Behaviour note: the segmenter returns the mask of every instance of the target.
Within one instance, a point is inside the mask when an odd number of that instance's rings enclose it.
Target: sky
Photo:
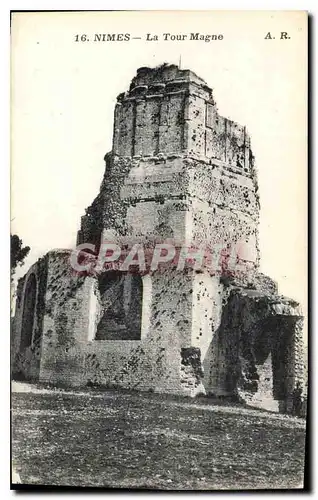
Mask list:
[[[52,248],[74,248],[82,214],[98,193],[104,170],[103,156],[111,149],[114,105],[118,94],[126,90],[138,67],[181,62],[181,69],[191,69],[206,81],[213,90],[220,114],[245,125],[250,134],[257,165],[261,206],[260,233],[261,270],[278,282],[280,293],[298,300],[306,312],[307,267],[307,20],[304,12],[269,11],[159,12],[17,13],[13,15],[12,29],[11,104],[11,231],[18,234],[32,249],[24,267],[18,270],[17,276],[23,275],[31,264]],[[128,33],[141,39],[112,42],[93,42],[94,34]],[[223,35],[223,39],[210,42],[189,40],[191,33]],[[184,41],[164,41],[163,33],[188,35]],[[76,42],[76,35],[86,34],[88,41]],[[151,37],[158,36],[158,41],[146,41],[148,32]],[[288,32],[288,39],[281,39],[281,31]]]

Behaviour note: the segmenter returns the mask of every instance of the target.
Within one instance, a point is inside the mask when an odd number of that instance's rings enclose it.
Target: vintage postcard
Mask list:
[[[307,386],[307,13],[303,11],[119,11],[11,12],[11,179],[11,257],[12,489],[42,486],[161,490],[252,490],[305,489],[305,453]]]

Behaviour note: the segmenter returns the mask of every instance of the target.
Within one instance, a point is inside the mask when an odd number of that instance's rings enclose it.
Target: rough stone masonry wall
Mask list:
[[[70,263],[70,251],[57,251],[48,253],[48,271],[45,304],[45,312],[43,326],[42,353],[40,375],[40,381],[51,383],[63,383],[72,385],[81,375],[82,367],[80,363],[80,357],[72,351],[73,346],[86,341],[89,329],[89,309],[91,297],[92,278],[81,276],[74,271]]]
[[[92,385],[127,388],[194,395],[198,393],[208,393],[228,395],[238,392],[239,396],[254,404],[262,404],[265,400],[272,405],[275,398],[275,384],[280,383],[283,377],[275,377],[272,356],[277,348],[277,341],[271,336],[280,334],[280,328],[265,328],[269,313],[275,320],[278,312],[280,318],[296,317],[294,334],[299,337],[299,328],[297,306],[294,312],[289,302],[276,301],[271,307],[273,300],[264,295],[264,291],[250,290],[237,292],[224,289],[218,278],[200,273],[176,273],[171,281],[171,271],[154,273],[146,278],[150,282],[147,289],[149,325],[140,341],[95,341],[96,328],[100,314],[97,278],[91,276],[75,277],[69,267],[69,252],[52,253],[48,254],[48,274],[42,347],[40,380],[48,383],[79,386]],[[298,380],[302,380],[302,368],[299,364],[300,339],[290,343],[292,350],[288,357],[282,358],[287,374],[287,391],[290,396]],[[278,385],[276,400],[283,399]],[[268,339],[263,347],[261,343],[263,337]]]
[[[252,178],[240,174],[228,172],[226,168],[218,167],[194,160],[187,160],[189,180],[191,191],[189,199],[191,206],[191,222],[192,238],[194,242],[209,244],[212,250],[219,252],[228,245],[240,253],[240,258],[252,263],[258,268],[259,260],[258,236],[259,206],[254,184]]]
[[[286,410],[286,401],[290,400],[298,381],[303,379],[303,368],[300,362],[301,357],[297,347],[297,339],[302,322],[302,316],[297,303],[289,299],[259,290],[255,288],[229,288],[228,300],[222,312],[222,317],[220,327],[215,338],[217,348],[223,352],[221,362],[216,356],[216,364],[222,365],[217,367],[216,371],[219,377],[215,385],[219,391],[222,386],[227,394],[235,394],[250,404],[261,406],[274,410],[282,409]]]
[[[191,321],[191,290],[192,276],[180,272],[171,282],[171,273],[154,274],[145,278],[149,283],[145,291],[148,302],[150,323],[141,340],[137,341],[96,340],[95,335],[101,307],[98,289],[98,278],[91,276],[81,277],[73,276],[68,261],[69,253],[49,254],[48,280],[43,335],[40,381],[53,384],[78,386],[93,385],[112,387],[120,387],[165,392],[192,394],[199,390],[200,380],[198,365],[200,357],[198,353],[193,358],[187,349],[191,347],[190,329]],[[174,300],[179,289],[183,290],[178,301]]]

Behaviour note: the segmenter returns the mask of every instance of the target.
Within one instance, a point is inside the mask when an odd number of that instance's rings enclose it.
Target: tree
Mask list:
[[[10,235],[11,237],[11,278],[12,278],[18,265],[21,266],[24,264],[24,259],[26,258],[30,251],[30,247],[28,246],[23,247],[23,241],[17,236],[19,235]]]

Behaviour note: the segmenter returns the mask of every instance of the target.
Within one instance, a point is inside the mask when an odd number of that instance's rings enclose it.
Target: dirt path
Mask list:
[[[113,488],[140,488],[174,490],[252,489],[263,488],[297,488],[302,483],[304,463],[305,425],[303,420],[242,407],[213,404],[207,404],[207,400],[178,399],[163,395],[113,390],[97,391],[52,389],[24,383],[12,383],[12,454],[14,469],[23,484],[78,486],[105,486]]]

